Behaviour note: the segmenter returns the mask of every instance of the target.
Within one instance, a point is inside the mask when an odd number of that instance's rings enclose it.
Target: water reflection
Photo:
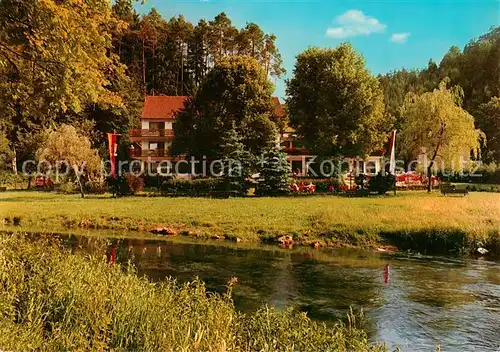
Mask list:
[[[73,237],[67,244],[76,251],[81,250],[122,263],[130,261],[136,265],[139,275],[146,275],[156,282],[170,276],[184,282],[197,277],[203,280],[211,291],[223,292],[228,281],[233,277],[237,277],[239,282],[234,291],[234,300],[237,307],[244,311],[253,311],[265,303],[281,309],[287,306],[295,306],[314,319],[331,322],[344,317],[350,306],[364,309],[367,317],[366,327],[372,341],[387,341],[393,346],[397,344],[410,351],[433,351],[438,343],[444,351],[496,351],[500,346],[500,267],[498,263],[478,260],[464,260],[423,257],[407,257],[350,250],[335,250],[325,251],[299,250],[287,251],[271,248],[251,249],[202,244],[159,241],[129,240],[92,241],[87,239]]]

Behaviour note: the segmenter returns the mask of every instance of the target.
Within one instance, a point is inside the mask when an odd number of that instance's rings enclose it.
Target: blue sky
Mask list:
[[[365,58],[367,67],[375,74],[403,68],[424,68],[430,58],[438,62],[453,44],[462,48],[470,39],[475,38],[486,32],[492,27],[500,25],[500,2],[496,0],[436,0],[405,0],[345,1],[326,0],[310,1],[264,1],[183,0],[147,0],[145,4],[135,6],[140,13],[147,13],[153,6],[167,19],[181,13],[194,24],[201,18],[212,19],[220,12],[225,12],[238,28],[245,26],[247,22],[255,22],[267,33],[274,33],[277,37],[277,45],[283,57],[287,73],[286,78],[291,76],[295,62],[295,57],[310,46],[333,47],[344,41],[350,42]],[[285,97],[285,82],[282,78],[276,82],[276,96]]]

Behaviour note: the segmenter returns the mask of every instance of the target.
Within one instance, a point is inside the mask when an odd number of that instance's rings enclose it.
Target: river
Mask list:
[[[248,313],[265,304],[281,309],[290,305],[308,313],[309,317],[329,324],[345,317],[350,307],[356,310],[363,309],[365,314],[365,327],[372,342],[385,341],[392,347],[398,345],[405,351],[434,351],[439,343],[442,351],[500,351],[500,263],[479,258],[463,259],[337,249],[325,250],[301,249],[285,250],[269,246],[246,247],[238,245],[223,245],[213,242],[183,242],[159,240],[110,240],[106,243],[100,240],[72,236],[66,243],[75,250],[116,257],[118,263],[132,262],[136,267],[139,275],[145,275],[156,282],[170,276],[182,282],[198,277],[205,282],[210,291],[223,292],[226,284],[233,276],[239,278],[234,293],[234,301],[237,308]]]

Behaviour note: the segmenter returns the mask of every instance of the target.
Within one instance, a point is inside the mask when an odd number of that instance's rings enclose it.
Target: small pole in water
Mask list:
[[[110,251],[109,264],[115,264],[116,260],[116,247],[112,247]]]
[[[389,281],[389,279],[390,269],[389,264],[386,264],[384,271],[384,282],[386,285]]]

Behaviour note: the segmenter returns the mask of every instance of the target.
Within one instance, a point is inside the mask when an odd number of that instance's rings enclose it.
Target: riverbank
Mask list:
[[[0,350],[183,350],[188,351],[242,350],[282,351],[291,350],[317,351],[332,350],[383,351],[382,346],[369,346],[365,332],[360,329],[359,317],[350,313],[347,325],[339,323],[332,327],[312,321],[305,314],[290,310],[279,312],[265,306],[253,314],[244,314],[237,311],[231,298],[231,290],[238,280],[231,280],[223,294],[206,293],[204,284],[198,281],[181,285],[170,279],[156,284],[136,276],[132,269],[123,271],[120,266],[107,264],[103,259],[71,254],[61,249],[59,244],[52,239],[42,238],[35,241],[27,241],[22,235],[0,236],[0,274],[4,288],[0,301],[2,317],[0,321]]]
[[[246,198],[226,199],[139,197],[112,198],[108,196],[92,196],[82,199],[77,195],[64,195],[40,192],[7,192],[0,194],[0,218],[7,219],[1,227],[4,230],[18,229],[50,231],[88,229],[96,229],[132,233],[148,233],[152,236],[187,236],[197,238],[228,239],[233,241],[274,243],[329,247],[391,248],[417,251],[432,254],[469,254],[481,247],[488,249],[491,253],[500,253],[500,193],[472,193],[465,197],[443,197],[438,193],[408,192],[387,196],[351,199],[333,196],[322,196],[275,198]]]

